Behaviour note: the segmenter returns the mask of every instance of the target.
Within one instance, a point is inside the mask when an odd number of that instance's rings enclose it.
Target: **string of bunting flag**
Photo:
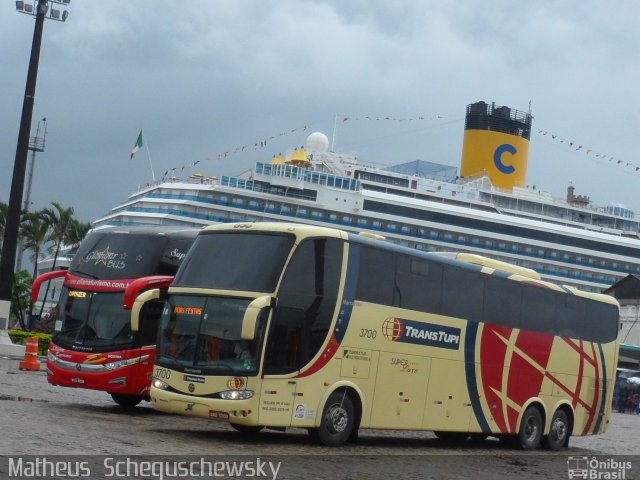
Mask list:
[[[342,116],[342,121],[343,123],[351,120],[356,121],[364,120],[373,121],[380,121],[403,122],[408,122],[430,120],[437,120],[445,118],[440,115],[434,115],[430,117],[422,116],[403,118],[399,118],[387,116],[364,116],[360,117],[358,116],[354,117],[346,115],[348,116]]]
[[[207,156],[203,159],[210,161],[215,159],[222,160],[229,158],[238,153],[253,149],[255,151],[265,148],[273,140],[282,137],[294,134],[301,131],[307,131],[313,124],[307,124],[300,127],[281,132],[256,141],[235,147],[221,152],[213,156]],[[342,123],[353,121],[368,121],[395,122],[399,123],[441,120],[446,119],[444,116],[437,114],[436,115],[426,116],[422,115],[413,117],[398,117],[382,115],[375,116],[369,115],[362,116],[340,115],[335,116],[337,122],[340,118]],[[162,181],[179,172],[183,172],[201,163],[201,160],[197,160],[190,163],[187,163],[180,166],[165,170],[162,176]]]
[[[538,129],[536,133],[554,142],[561,144],[574,151],[578,151],[595,159],[607,161],[619,167],[628,168],[634,172],[640,172],[640,166],[631,162],[624,160],[608,154],[597,152],[593,149],[577,142],[563,137],[547,130]]]
[[[265,148],[268,144],[272,140],[294,134],[294,133],[302,131],[307,131],[313,124],[306,124],[301,127],[294,128],[287,131],[281,132],[256,141],[235,147],[221,152],[216,155],[210,156],[206,156],[203,160],[211,161],[215,159],[222,160],[229,158],[238,153],[253,149],[255,151]],[[198,160],[193,162],[184,164],[178,167],[174,167],[165,171],[162,176],[162,180],[165,180],[169,175],[173,176],[174,173],[183,172],[188,168],[194,167],[202,161]]]

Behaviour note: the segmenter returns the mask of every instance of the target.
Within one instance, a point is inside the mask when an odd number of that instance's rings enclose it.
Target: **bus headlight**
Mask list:
[[[154,378],[152,382],[153,387],[154,387],[161,390],[167,390],[169,387],[169,385],[165,382],[156,378]]]
[[[254,396],[254,391],[250,390],[229,390],[225,391],[219,392],[220,399],[231,400],[243,400],[251,398]]]
[[[119,360],[114,362],[103,364],[104,368],[111,371],[128,366],[134,365],[140,363],[149,359],[150,355],[144,355],[142,356],[124,360]]]

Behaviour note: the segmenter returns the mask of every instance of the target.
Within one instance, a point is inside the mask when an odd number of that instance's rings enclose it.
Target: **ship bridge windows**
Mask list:
[[[360,171],[362,170],[356,170],[354,174],[355,178],[361,181],[369,181],[408,188],[410,184],[409,180],[388,175],[384,175],[379,173]]]

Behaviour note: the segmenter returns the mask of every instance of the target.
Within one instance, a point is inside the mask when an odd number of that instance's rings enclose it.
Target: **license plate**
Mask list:
[[[209,418],[213,419],[222,420],[227,420],[229,419],[229,415],[227,412],[219,411],[209,411]]]

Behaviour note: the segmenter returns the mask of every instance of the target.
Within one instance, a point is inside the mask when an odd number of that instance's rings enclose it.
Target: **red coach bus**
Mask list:
[[[54,278],[64,277],[64,282],[58,305],[59,316],[56,321],[47,359],[47,377],[50,384],[69,387],[107,391],[118,405],[132,407],[148,399],[152,368],[154,363],[156,333],[164,302],[157,299],[147,302],[139,313],[139,328],[132,329],[130,309],[136,294],[150,288],[164,290],[169,286],[178,267],[185,256],[199,230],[174,227],[136,227],[109,227],[91,232],[81,244],[68,270],[48,272],[36,278],[32,288],[32,300],[37,299],[41,284]]]

